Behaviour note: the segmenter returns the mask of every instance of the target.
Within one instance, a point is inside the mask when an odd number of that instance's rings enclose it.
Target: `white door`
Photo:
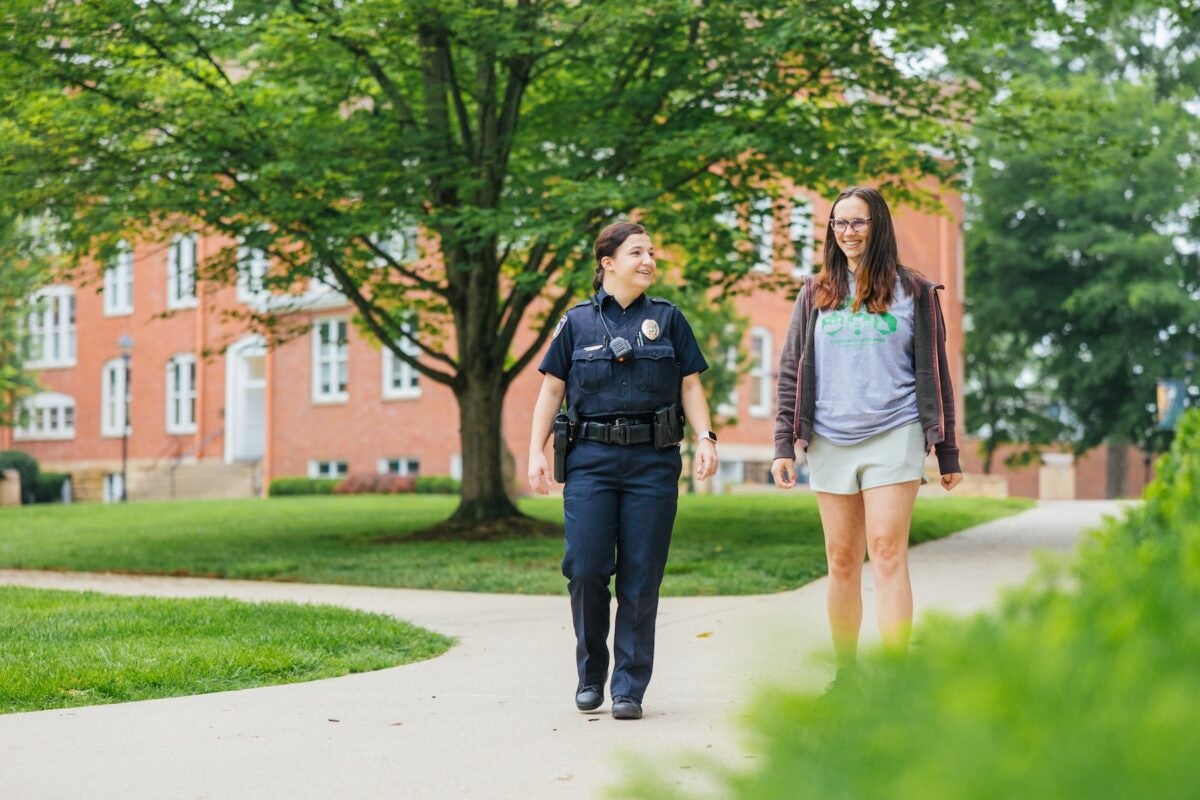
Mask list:
[[[227,350],[227,381],[225,423],[227,461],[259,461],[264,453],[265,429],[265,348],[260,337],[248,337]]]

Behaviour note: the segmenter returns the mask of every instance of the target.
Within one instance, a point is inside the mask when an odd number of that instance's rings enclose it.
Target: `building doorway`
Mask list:
[[[229,462],[261,460],[264,454],[265,434],[265,393],[266,383],[265,362],[266,352],[265,343],[261,336],[247,336],[226,351],[225,461]]]

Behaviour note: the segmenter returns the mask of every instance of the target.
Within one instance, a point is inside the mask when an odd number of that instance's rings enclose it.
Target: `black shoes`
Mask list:
[[[636,700],[627,696],[615,696],[613,700],[611,711],[613,718],[619,720],[632,720],[641,719],[643,714],[641,704]]]
[[[831,697],[838,696],[851,696],[862,697],[862,691],[859,675],[856,669],[851,667],[843,667],[838,669],[834,680],[829,683],[825,690],[825,696]]]
[[[601,706],[604,700],[603,684],[581,684],[577,690],[575,701],[577,709],[583,712],[592,712]],[[640,702],[628,696],[614,696],[612,701],[611,712],[614,719],[623,720],[632,720],[641,719],[643,714]]]
[[[577,690],[575,701],[577,708],[581,711],[592,711],[598,708],[603,702],[604,697],[602,687],[594,684],[589,684],[585,685],[581,685]]]

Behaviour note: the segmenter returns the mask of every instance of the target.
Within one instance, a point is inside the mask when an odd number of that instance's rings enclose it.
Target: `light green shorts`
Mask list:
[[[807,450],[810,486],[813,491],[850,495],[872,488],[920,479],[925,484],[924,463],[927,454],[924,433],[919,423],[912,423],[877,435],[852,445],[838,445],[814,433]]]

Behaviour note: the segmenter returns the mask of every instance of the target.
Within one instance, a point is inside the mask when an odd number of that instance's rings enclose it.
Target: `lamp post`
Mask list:
[[[123,384],[124,394],[122,440],[121,494],[120,502],[128,502],[127,486],[128,441],[130,428],[131,357],[133,348],[133,338],[127,334],[121,336],[118,342],[124,369]]]

